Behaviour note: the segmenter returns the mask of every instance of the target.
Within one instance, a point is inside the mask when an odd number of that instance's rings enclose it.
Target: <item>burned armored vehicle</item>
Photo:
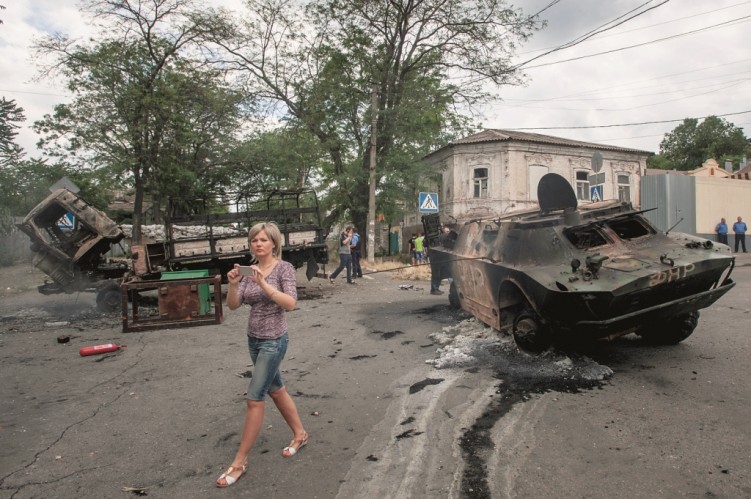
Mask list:
[[[438,214],[426,215],[423,220],[430,247],[431,268],[443,278],[452,278],[449,300],[493,328],[512,333],[520,348],[540,352],[557,340],[610,339],[633,332],[655,343],[674,344],[686,339],[696,328],[700,309],[708,307],[736,285],[729,277],[735,262],[728,246],[690,235],[658,231],[631,203],[614,200],[598,202],[578,207],[575,194],[567,180],[556,174],[546,174],[538,185],[539,210],[524,210],[491,220],[472,220],[439,240]]]

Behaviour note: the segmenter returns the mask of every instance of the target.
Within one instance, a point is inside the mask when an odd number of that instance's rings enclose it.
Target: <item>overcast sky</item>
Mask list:
[[[537,59],[525,65],[528,82],[526,86],[501,88],[502,103],[485,108],[483,124],[489,128],[525,129],[532,132],[657,152],[663,136],[687,117],[721,116],[742,129],[748,138],[751,132],[751,0],[669,0],[651,0],[516,0],[513,4],[531,15],[552,4],[542,15],[549,25],[519,50],[514,62],[521,63],[621,19],[653,7],[650,11],[577,45]],[[16,141],[31,155],[37,155],[35,148],[36,136],[30,128],[32,122],[51,112],[54,105],[69,98],[61,83],[32,81],[37,71],[28,48],[33,38],[57,31],[79,38],[90,33],[73,0],[0,0],[5,7],[0,13],[0,95],[24,107],[27,120]],[[232,4],[235,0],[215,0],[205,5]]]

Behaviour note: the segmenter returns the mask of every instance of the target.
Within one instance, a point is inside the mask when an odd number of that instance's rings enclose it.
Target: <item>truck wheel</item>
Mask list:
[[[120,288],[115,282],[107,285],[99,290],[96,298],[97,308],[100,312],[112,312],[120,309],[122,301]]]
[[[684,340],[690,336],[698,325],[699,311],[695,311],[686,314],[680,315],[659,323],[650,327],[643,332],[639,333],[645,340],[653,344],[668,345],[674,345]]]
[[[457,290],[455,284],[452,279],[450,285],[448,299],[449,299],[449,303],[452,308],[459,309],[461,306]]]
[[[513,337],[518,347],[522,350],[537,353],[544,351],[552,345],[552,336],[548,328],[542,324],[538,314],[528,311],[520,313],[515,319],[513,326]]]

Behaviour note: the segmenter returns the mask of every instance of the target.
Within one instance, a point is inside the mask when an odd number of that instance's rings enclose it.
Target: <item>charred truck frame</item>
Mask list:
[[[533,351],[544,350],[554,341],[571,338],[608,339],[633,332],[656,343],[675,344],[687,338],[697,326],[700,309],[708,307],[736,285],[729,277],[735,262],[728,246],[683,233],[659,232],[631,203],[614,200],[594,203],[578,207],[575,193],[567,180],[556,174],[546,174],[538,185],[539,210],[524,210],[491,220],[472,220],[452,232],[448,238],[439,238],[440,222],[437,214],[423,216],[423,224],[429,241],[431,266],[443,278],[453,278],[448,298],[453,305],[462,308],[495,329],[511,332],[520,348]]]
[[[71,191],[60,189],[55,191],[32,210],[17,227],[30,237],[34,265],[50,277],[38,290],[44,294],[94,291],[98,293],[97,302],[101,309],[114,309],[121,304],[121,283],[130,281],[159,280],[163,272],[197,269],[207,269],[210,275],[220,274],[226,280],[226,272],[237,263],[248,265],[252,259],[247,236],[249,227],[258,222],[275,221],[285,238],[281,257],[298,268],[307,265],[306,274],[309,280],[318,274],[320,264],[329,263],[325,240],[327,233],[322,227],[317,194],[311,190],[277,191],[269,193],[248,193],[204,199],[189,205],[199,212],[190,215],[168,217],[164,227],[164,239],[131,246],[130,261],[117,261],[105,255],[127,237],[122,228],[101,211],[92,206]],[[175,213],[178,206],[188,205],[172,198],[169,203],[167,213]],[[67,218],[72,224],[68,227],[61,226],[60,221]]]

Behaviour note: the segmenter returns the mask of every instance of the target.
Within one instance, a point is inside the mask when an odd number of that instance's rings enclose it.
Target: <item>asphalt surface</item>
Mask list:
[[[311,436],[310,444],[289,460],[280,455],[292,436],[272,403],[268,403],[263,431],[250,456],[249,472],[229,489],[215,489],[214,480],[230,462],[237,445],[244,412],[243,394],[251,371],[244,338],[247,309],[228,312],[222,325],[123,334],[117,314],[102,315],[92,311],[93,295],[43,297],[30,290],[4,296],[0,312],[0,498],[74,497],[89,498],[142,496],[171,498],[236,497],[352,498],[363,497],[751,497],[751,462],[749,302],[751,291],[751,258],[741,253],[734,273],[738,286],[702,315],[696,333],[677,347],[649,347],[633,336],[578,352],[554,352],[537,358],[518,352],[509,341],[448,308],[446,296],[430,296],[428,282],[394,280],[388,273],[374,274],[356,286],[298,279],[308,297],[288,317],[291,339],[283,374]],[[436,358],[463,351],[461,337],[476,347],[470,359],[437,369]],[[81,358],[78,348],[109,342],[128,344],[123,351]],[[19,275],[5,289],[39,277]],[[70,337],[69,343],[57,343],[60,336]]]

